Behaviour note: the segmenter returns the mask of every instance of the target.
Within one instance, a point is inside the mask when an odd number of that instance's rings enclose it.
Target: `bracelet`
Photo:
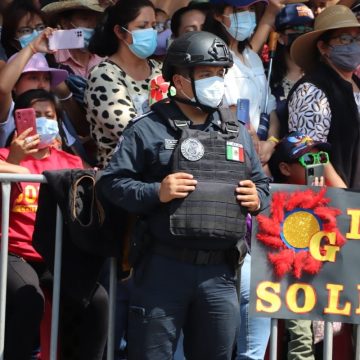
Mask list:
[[[33,55],[37,53],[37,52],[32,43],[29,43],[28,45],[31,50],[33,54]]]
[[[271,137],[268,137],[267,141],[270,141],[275,143],[276,144],[280,143],[279,142],[279,139],[273,136],[269,136]]]
[[[62,102],[69,100],[71,97],[72,99],[73,93],[71,92],[70,91],[69,95],[63,98],[58,98],[59,101]]]

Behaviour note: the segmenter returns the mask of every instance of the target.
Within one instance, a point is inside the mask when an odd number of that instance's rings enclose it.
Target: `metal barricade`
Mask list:
[[[46,178],[42,175],[4,174],[0,174],[0,179],[2,190],[2,202],[1,227],[2,231],[1,238],[0,261],[0,360],[4,360],[4,350],[5,328],[7,269],[8,263],[8,245],[10,205],[11,182],[31,182],[46,183]],[[56,221],[55,256],[53,287],[51,329],[50,352],[50,360],[57,360],[57,355],[58,333],[59,317],[60,295],[62,243],[62,215],[58,206],[57,210]],[[114,356],[114,339],[115,317],[116,281],[116,259],[111,259],[110,278],[110,289],[109,296],[110,300],[108,336],[107,360],[112,360]]]

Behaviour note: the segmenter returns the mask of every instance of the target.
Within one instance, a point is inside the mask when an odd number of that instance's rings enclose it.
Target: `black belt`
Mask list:
[[[196,265],[214,265],[228,262],[229,250],[201,250],[185,248],[178,248],[156,243],[152,246],[153,253],[160,255],[178,260],[184,262]]]

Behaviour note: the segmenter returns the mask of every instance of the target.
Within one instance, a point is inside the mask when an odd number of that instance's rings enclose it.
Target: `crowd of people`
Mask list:
[[[309,185],[360,188],[360,41],[359,4],[352,0],[299,2],[276,0],[226,0],[194,1],[170,14],[146,0],[7,0],[1,2],[0,83],[0,172],[37,175],[47,170],[98,169],[97,190],[101,199],[136,216],[130,246],[130,261],[133,267],[132,276],[124,281],[119,279],[116,316],[116,359],[197,359],[264,359],[270,333],[270,318],[251,317],[249,313],[251,255],[250,236],[253,217],[266,208],[270,197],[269,182],[305,185],[306,155],[324,167],[324,174]],[[5,349],[5,360],[25,360],[41,358],[39,335],[47,290],[53,275],[32,243],[40,184],[23,182],[12,186],[10,210]],[[100,278],[87,302],[80,302],[65,291],[61,294],[61,334],[59,356],[63,359],[101,359],[105,357],[108,316],[107,284],[104,276]],[[315,359],[312,322],[291,320],[286,324],[289,332],[288,359]],[[50,44],[60,30],[79,30],[83,41],[81,46],[69,46],[65,41],[54,47]],[[18,128],[17,115],[21,109],[34,109],[33,126],[23,131]],[[79,321],[76,330],[69,331],[68,312]]]

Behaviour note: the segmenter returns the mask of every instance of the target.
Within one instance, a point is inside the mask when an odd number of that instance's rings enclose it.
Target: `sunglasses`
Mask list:
[[[298,160],[302,166],[306,168],[307,167],[312,165],[325,164],[329,163],[329,156],[327,152],[321,151],[317,153],[306,153],[299,157]]]

